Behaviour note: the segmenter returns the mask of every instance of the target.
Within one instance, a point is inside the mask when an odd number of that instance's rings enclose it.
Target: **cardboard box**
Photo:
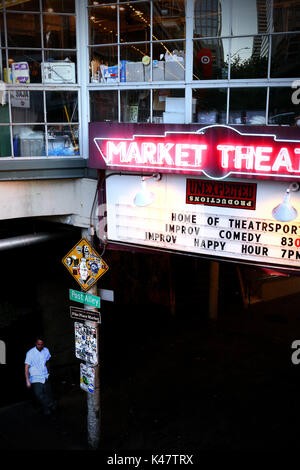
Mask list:
[[[171,113],[175,112],[175,113],[184,111],[185,109],[185,98],[183,97],[166,97],[165,111],[167,112],[171,112]]]
[[[30,81],[29,66],[27,62],[14,62],[11,67],[12,71],[12,79],[13,83],[25,84],[30,83]]]
[[[153,81],[164,81],[165,79],[165,62],[163,61],[155,61],[154,59],[153,64]]]
[[[143,62],[126,62],[126,81],[129,82],[139,82],[144,81],[144,67],[142,63]]]
[[[55,61],[51,62],[42,62],[42,69],[43,83],[75,83],[76,80],[75,75],[75,63],[64,61]]]
[[[163,121],[164,123],[177,124],[184,124],[185,122],[185,113],[177,112],[178,113],[172,112],[164,112],[163,115]]]
[[[152,80],[155,81],[164,81],[165,71],[165,62],[163,61],[154,60],[152,64],[153,64]],[[151,64],[144,66],[144,77],[145,81],[149,82],[150,80]]]
[[[177,81],[182,80],[182,82],[185,78],[185,67],[184,62],[168,61],[166,62],[165,63],[165,80],[168,81]]]

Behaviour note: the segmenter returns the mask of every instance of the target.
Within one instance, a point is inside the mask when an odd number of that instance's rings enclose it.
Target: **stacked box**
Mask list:
[[[183,81],[185,78],[185,67],[184,62],[171,61],[167,61],[166,63],[165,61],[165,80],[168,81],[179,81],[179,80]]]
[[[165,80],[165,62],[163,61],[153,61],[153,81],[161,81]]]
[[[143,82],[144,80],[144,67],[142,63],[143,62],[126,62],[126,81],[129,82]]]

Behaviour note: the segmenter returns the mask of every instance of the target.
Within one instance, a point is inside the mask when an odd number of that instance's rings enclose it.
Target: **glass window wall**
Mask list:
[[[1,138],[0,157],[38,157],[79,155],[79,132],[78,89],[70,90],[72,86],[76,87],[77,76],[76,71],[77,56],[75,0],[37,0],[15,1],[8,0],[0,3],[1,8],[0,17],[1,38],[0,75],[2,86],[0,92],[0,132]]]

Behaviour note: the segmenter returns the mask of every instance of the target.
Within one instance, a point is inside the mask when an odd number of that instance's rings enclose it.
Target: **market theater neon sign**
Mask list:
[[[277,139],[276,135],[243,133],[229,126],[214,125],[202,128],[195,132],[166,132],[162,135],[135,135],[124,138],[109,137],[101,138],[95,137],[94,141],[107,168],[135,171],[156,171],[178,173],[203,174],[214,179],[218,178],[222,179],[230,175],[252,175],[256,177],[294,177],[300,175],[300,140],[287,140]]]

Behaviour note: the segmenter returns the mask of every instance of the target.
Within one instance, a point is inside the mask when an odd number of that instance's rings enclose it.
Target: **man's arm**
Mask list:
[[[26,385],[29,389],[31,387],[31,383],[29,379],[29,366],[30,368],[29,364],[25,364],[25,373]]]

